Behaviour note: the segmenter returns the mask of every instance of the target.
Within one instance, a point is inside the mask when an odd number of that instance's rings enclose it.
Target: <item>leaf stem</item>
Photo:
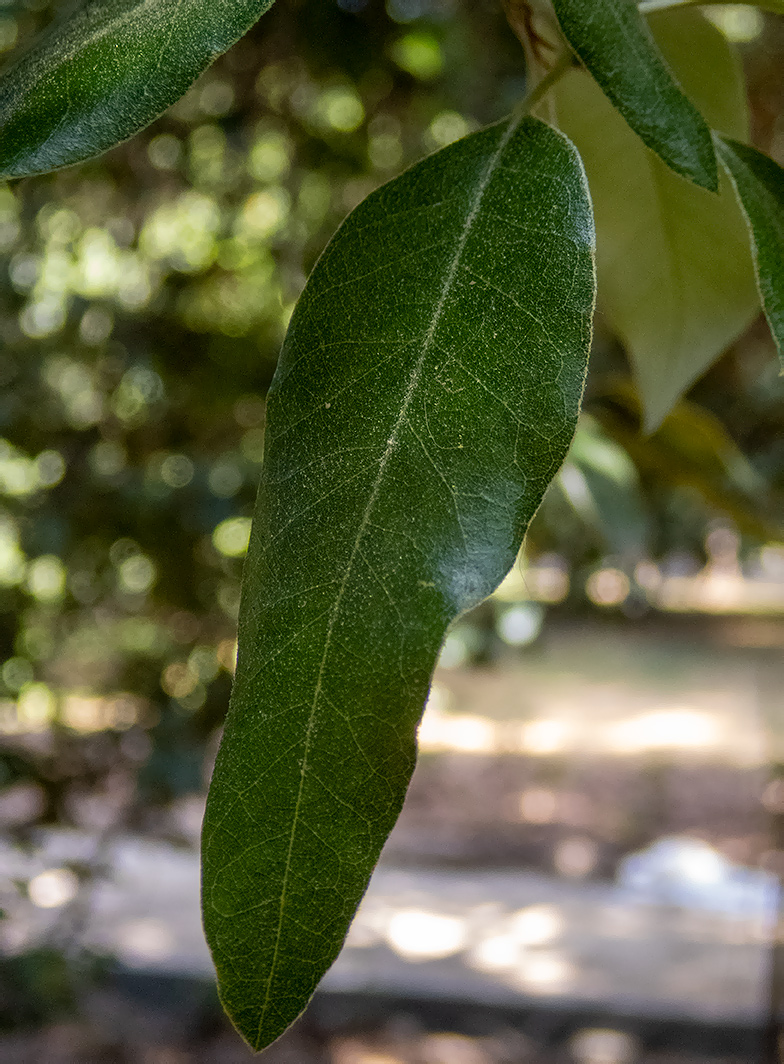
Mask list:
[[[541,79],[525,96],[515,110],[521,115],[531,112],[557,83],[569,69],[578,64],[571,50],[565,49],[552,67]]]

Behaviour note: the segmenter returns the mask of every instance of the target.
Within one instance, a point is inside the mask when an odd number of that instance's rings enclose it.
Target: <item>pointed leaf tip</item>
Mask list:
[[[218,968],[221,998],[240,1031],[257,1050],[277,1038],[301,1011],[336,956],[405,796],[415,758],[416,732],[439,649],[451,619],[492,592],[512,565],[526,528],[574,433],[586,369],[594,299],[593,219],[580,157],[564,136],[530,117],[472,134],[422,162],[371,195],[348,217],[319,260],[294,313],[270,396],[266,453],[240,612],[239,659],[231,705],[208,799],[203,838],[203,902],[205,929]]]

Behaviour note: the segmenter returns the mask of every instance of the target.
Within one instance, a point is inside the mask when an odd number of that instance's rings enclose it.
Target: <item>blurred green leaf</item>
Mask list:
[[[567,459],[554,483],[584,523],[600,535],[601,539],[613,553],[621,556],[642,557],[649,550],[649,519],[641,491],[637,469],[626,450],[609,438],[592,418],[583,415]]]
[[[82,0],[28,47],[0,76],[0,127],[3,133],[0,149],[0,177],[18,177],[52,170],[97,155],[141,130],[184,94],[199,74],[243,35],[271,6],[274,0],[183,0],[175,6],[166,0]]]
[[[571,145],[554,130],[531,118],[478,132],[439,152],[373,194],[354,211],[323,254],[296,309],[270,395],[265,466],[245,574],[236,683],[208,802],[203,839],[205,929],[214,955],[223,1005],[256,1049],[275,1039],[298,1014],[336,955],[402,802],[414,764],[416,732],[436,658],[449,622],[492,592],[512,565],[529,521],[568,448],[576,423],[587,359],[594,291],[592,218],[582,167]]]
[[[641,436],[634,423],[639,413],[637,399],[631,386],[616,382],[601,396],[610,403],[598,411],[603,429],[627,451],[645,480],[655,485],[677,485],[692,488],[715,510],[730,516],[740,530],[763,539],[778,538],[784,511],[784,499],[753,466],[719,420],[707,410],[682,399],[653,434],[646,439]]]
[[[672,169],[705,188],[715,191],[718,187],[717,165],[709,128],[698,110],[675,82],[658,48],[633,0],[552,0],[556,15],[567,40],[613,105],[647,146],[657,153]]]
[[[555,89],[559,125],[576,144],[586,166],[596,216],[599,307],[627,347],[643,401],[645,430],[654,430],[681,395],[748,325],[759,309],[745,223],[727,179],[717,197],[682,180],[649,154],[583,71],[570,72]],[[651,20],[658,43],[690,93],[700,104],[713,126],[737,138],[747,135],[745,92],[739,63],[723,35],[697,12],[677,11]]]
[[[758,285],[764,309],[780,358],[784,364],[784,171],[775,161],[748,145],[716,137],[720,157],[731,176],[749,224],[755,252],[754,256]]]

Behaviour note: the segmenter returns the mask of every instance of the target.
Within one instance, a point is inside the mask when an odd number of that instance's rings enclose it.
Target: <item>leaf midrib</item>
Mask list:
[[[161,0],[132,0],[132,4],[119,12],[102,17],[102,12],[97,12],[96,23],[84,38],[70,41],[65,34],[66,45],[57,62],[46,67],[42,76],[39,67],[39,58],[35,53],[35,44],[31,51],[21,56],[19,62],[23,64],[30,55],[33,68],[30,80],[51,84],[60,71],[64,71],[66,83],[67,106],[60,121],[40,145],[35,154],[39,157],[67,121],[70,113],[70,97],[68,73],[75,57],[108,36],[119,33],[126,24],[135,24],[145,8],[158,6]],[[178,21],[172,16],[166,43],[161,49],[153,71],[158,72]],[[11,167],[28,153],[22,148],[13,158]],[[13,107],[14,99],[12,94],[0,102],[0,106],[10,103]],[[54,34],[59,24],[53,23],[46,32],[48,37]],[[180,7],[188,0],[176,0]],[[85,20],[89,19],[90,15],[85,15]]]
[[[121,29],[126,23],[135,21],[144,8],[153,7],[160,5],[160,0],[132,0],[131,5],[111,15],[96,9],[96,22],[84,37],[72,42],[65,37],[66,47],[56,65],[47,67],[45,74],[51,76],[64,66],[71,62],[76,55],[114,31]],[[56,30],[64,28],[64,24],[54,22],[45,31],[46,37],[53,36]],[[31,56],[35,62],[34,50],[20,56],[20,62]],[[84,14],[85,23],[91,16]],[[65,29],[70,28],[66,22]]]
[[[419,384],[426,359],[429,353],[473,225],[480,210],[483,198],[501,157],[520,122],[519,117],[512,117],[476,188],[474,199],[445,277],[441,292],[423,342],[422,351],[412,371],[399,413],[380,461],[378,472],[363,513],[327,627],[323,652],[307,724],[300,777],[282,883],[274,948],[254,1046],[257,1050],[262,1043],[262,1030],[269,1005],[272,986],[276,972],[292,856],[300,818],[300,810],[308,767],[311,739],[318,708],[333,633],[337,623],[342,603],[361,544],[382,486],[387,466],[397,446],[400,432]]]

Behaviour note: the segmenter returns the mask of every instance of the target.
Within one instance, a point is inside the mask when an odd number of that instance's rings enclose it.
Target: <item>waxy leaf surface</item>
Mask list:
[[[597,225],[598,306],[627,349],[641,395],[646,430],[654,430],[685,391],[745,329],[760,310],[746,225],[727,177],[718,196],[684,181],[645,148],[583,71],[570,72],[555,89],[558,123],[579,149],[588,174]],[[657,42],[688,90],[715,128],[742,140],[748,133],[748,120],[743,77],[736,57],[721,32],[696,11],[672,11],[650,18]]]
[[[416,731],[441,643],[452,619],[490,594],[513,564],[529,521],[566,453],[576,425],[587,360],[594,295],[593,223],[581,162],[564,136],[530,118],[480,131],[430,157],[370,196],[348,218],[321,257],[296,308],[270,394],[265,462],[245,573],[235,688],[209,795],[203,838],[203,909],[223,1003],[247,1041],[258,1049],[273,1040],[294,1020],[337,954],[381,849],[399,813],[415,761]]]
[[[82,0],[56,21],[0,75],[0,178],[18,177],[52,170],[97,155],[139,131],[180,98],[203,70],[234,43],[272,6],[271,0],[111,0]]]
[[[718,154],[731,176],[748,221],[754,248],[754,258],[758,285],[764,310],[781,360],[784,365],[784,170],[772,159],[748,145],[717,137]]]
[[[718,186],[717,165],[709,128],[701,114],[675,81],[634,0],[553,0],[554,8],[565,37],[610,101],[647,146],[657,153],[671,168],[698,184],[715,191]]]

